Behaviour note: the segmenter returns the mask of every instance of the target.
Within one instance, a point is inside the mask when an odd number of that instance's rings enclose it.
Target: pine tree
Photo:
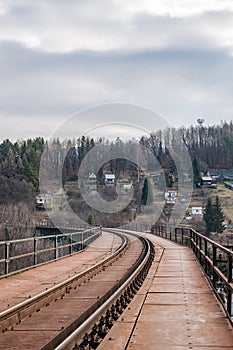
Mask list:
[[[206,224],[206,234],[209,235],[214,229],[213,220],[213,216],[214,214],[212,202],[210,198],[209,197],[206,205],[204,209],[204,213],[203,218]]]
[[[159,144],[158,153],[158,157],[157,155],[158,160],[162,167],[163,156],[163,152],[162,143],[160,140]]]
[[[144,183],[142,190],[141,201],[143,205],[148,205],[152,204],[153,200],[153,195],[151,181],[150,184],[147,178],[145,178]]]
[[[148,182],[147,178],[145,178],[142,190],[141,200],[143,205],[146,205],[148,197]]]
[[[223,223],[224,223],[224,214],[219,201],[219,197],[217,195],[216,197],[214,206],[212,203],[211,199],[209,198],[205,207],[203,217],[206,224],[206,233],[209,235],[211,231],[212,232],[222,233],[224,231],[225,227]]]
[[[87,219],[87,223],[92,226],[94,226],[94,218],[92,214],[89,214]]]
[[[218,233],[222,233],[224,230],[225,229],[224,222],[225,217],[224,216],[223,210],[219,201],[219,197],[217,196],[216,195],[214,210],[214,215],[213,219],[214,225],[214,231]]]

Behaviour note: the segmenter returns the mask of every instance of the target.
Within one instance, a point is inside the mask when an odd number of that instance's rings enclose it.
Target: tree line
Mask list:
[[[233,125],[232,121],[228,123],[222,121],[220,125],[210,126],[191,126],[186,128],[184,127],[178,129],[168,128],[162,131],[153,132],[148,136],[142,136],[140,140],[141,144],[149,148],[158,159],[163,169],[167,169],[168,173],[176,173],[176,168],[169,150],[171,149],[175,149],[181,145],[185,145],[191,158],[194,172],[194,182],[197,183],[200,179],[200,171],[205,173],[210,169],[220,170],[221,169],[229,169],[233,167]]]
[[[113,142],[103,138],[95,139],[87,136],[83,136],[78,139],[68,140],[55,139],[50,141],[44,140],[43,136],[32,139],[20,140],[14,143],[7,139],[0,143],[0,205],[8,205],[20,203],[26,203],[28,207],[33,206],[35,195],[39,188],[39,171],[42,154],[46,154],[45,160],[47,169],[53,174],[57,172],[62,163],[62,181],[63,185],[68,181],[77,180],[80,166],[83,160],[89,151],[97,145],[109,145],[113,152],[113,154],[117,154],[117,149],[123,149],[126,157],[122,156],[108,161],[107,168],[116,174],[126,171],[130,172],[137,177],[137,167],[136,160],[139,161],[141,168],[144,168],[143,155],[137,152],[135,146],[138,143],[151,151],[164,171],[167,185],[172,186],[173,180],[177,175],[176,166],[170,150],[178,148],[182,144],[186,146],[192,161],[192,167],[194,174],[194,184],[198,183],[200,179],[200,172],[206,172],[210,169],[229,169],[233,167],[233,122],[223,122],[215,126],[197,126],[183,127],[178,129],[170,128],[151,133],[150,135],[142,136],[139,141],[130,140],[125,143],[118,138]],[[145,183],[142,195],[142,204],[146,201],[147,188]],[[127,161],[127,153],[135,156],[135,163]],[[103,166],[97,173],[98,180],[103,177]],[[104,149],[99,148],[99,153],[104,152]],[[153,160],[149,159],[149,165]],[[152,169],[154,164],[150,164]]]
[[[43,138],[39,137],[34,139],[29,139],[25,141],[18,141],[13,143],[8,139],[4,140],[0,145],[0,176],[8,178],[12,178],[20,180],[24,180],[30,182],[35,189],[37,189],[39,184],[39,170],[41,155],[44,149],[45,142]]]
[[[152,133],[148,136],[142,136],[139,142],[153,153],[161,165],[162,169],[167,169],[170,173],[174,173],[176,169],[174,162],[170,153],[170,149],[177,147],[181,144],[185,144],[192,159],[194,172],[198,176],[199,171],[205,172],[210,169],[229,169],[233,167],[233,122],[223,122],[219,125],[213,126],[191,126],[187,128],[178,128],[180,129],[169,128]],[[0,176],[7,178],[12,178],[29,182],[36,191],[38,189],[39,181],[39,169],[42,152],[48,147],[48,142],[42,137],[36,137],[38,138],[19,141],[13,143],[8,139],[4,140],[0,145]],[[62,162],[63,166],[63,182],[77,178],[80,165],[85,156],[95,145],[104,144],[112,144],[112,147],[119,147],[123,141],[118,138],[112,143],[102,138],[94,139],[87,136],[83,136],[77,140],[65,140],[53,139],[49,146],[48,164],[53,167],[53,172]],[[128,165],[126,160],[122,159],[112,160],[109,163],[113,172],[124,170]],[[133,149],[135,141],[128,141],[127,147]]]

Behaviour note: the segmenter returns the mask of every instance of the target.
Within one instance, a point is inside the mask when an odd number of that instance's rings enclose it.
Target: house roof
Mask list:
[[[177,190],[175,189],[167,188],[166,191],[166,193],[173,193],[177,194]]]
[[[105,179],[115,179],[115,174],[105,174]]]
[[[94,173],[90,173],[92,174],[89,174],[89,179],[96,179],[96,175]]]
[[[212,181],[212,177],[208,176],[203,176],[201,177],[202,181]]]
[[[36,203],[44,203],[45,201],[45,199],[43,198],[37,198],[36,201]]]

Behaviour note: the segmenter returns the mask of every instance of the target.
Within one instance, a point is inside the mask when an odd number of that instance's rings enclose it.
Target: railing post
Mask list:
[[[198,256],[198,247],[197,249],[198,243],[198,237],[196,231],[195,233],[195,239],[194,237],[195,245],[195,254],[197,258]]]
[[[231,318],[232,315],[232,292],[229,286],[227,288],[227,311]],[[229,285],[232,281],[232,258],[231,254],[228,254],[228,274],[227,276]]]
[[[199,236],[198,235],[199,241],[198,239],[199,243],[198,241],[199,251],[199,255],[198,260],[199,258],[200,263],[202,263],[201,259],[202,257],[201,251],[202,245],[202,238]]]
[[[212,245],[213,257],[213,269],[212,274],[213,272],[213,286],[215,290],[216,288],[217,277],[216,275],[214,267],[216,266],[217,254],[217,250],[216,246]]]
[[[5,275],[8,275],[9,271],[10,254],[10,242],[7,241],[5,244]]]
[[[166,238],[166,234],[167,230],[166,232],[166,226],[163,226],[163,237]]]
[[[73,242],[73,241],[72,237],[73,235],[71,232],[70,234],[70,244],[69,249],[70,247],[70,253],[69,251],[70,255],[73,253],[73,244],[72,246]]]
[[[175,228],[175,242],[177,242],[177,228]]]
[[[193,251],[193,233],[192,229],[189,229],[190,241],[190,247]]]
[[[208,263],[206,258],[208,255],[208,248],[207,241],[206,238],[204,242],[205,248],[204,246],[205,254],[205,261],[204,266],[205,272],[207,275],[208,271]]]
[[[37,247],[38,239],[36,238],[34,238],[34,265],[37,265],[38,261],[37,263]]]
[[[57,235],[55,235],[55,259],[59,258],[58,257],[58,244]]]
[[[181,228],[181,240],[182,246],[184,243],[184,230],[185,229]]]

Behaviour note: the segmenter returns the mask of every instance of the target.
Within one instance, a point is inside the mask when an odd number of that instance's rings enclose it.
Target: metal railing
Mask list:
[[[76,229],[71,232],[46,235],[14,240],[0,241],[0,278],[6,277],[12,274],[24,271],[30,268],[47,262],[56,260],[66,256],[74,254],[86,248],[89,244],[100,236],[102,232],[101,227],[94,227],[81,231]]]
[[[223,306],[228,317],[233,324],[233,310],[232,299],[233,287],[232,278],[233,256],[233,252],[229,249],[217,243],[205,236],[197,232],[191,228],[183,227],[171,227],[167,225],[156,225],[152,227],[152,233],[180,244],[190,247],[196,256],[216,295]]]

